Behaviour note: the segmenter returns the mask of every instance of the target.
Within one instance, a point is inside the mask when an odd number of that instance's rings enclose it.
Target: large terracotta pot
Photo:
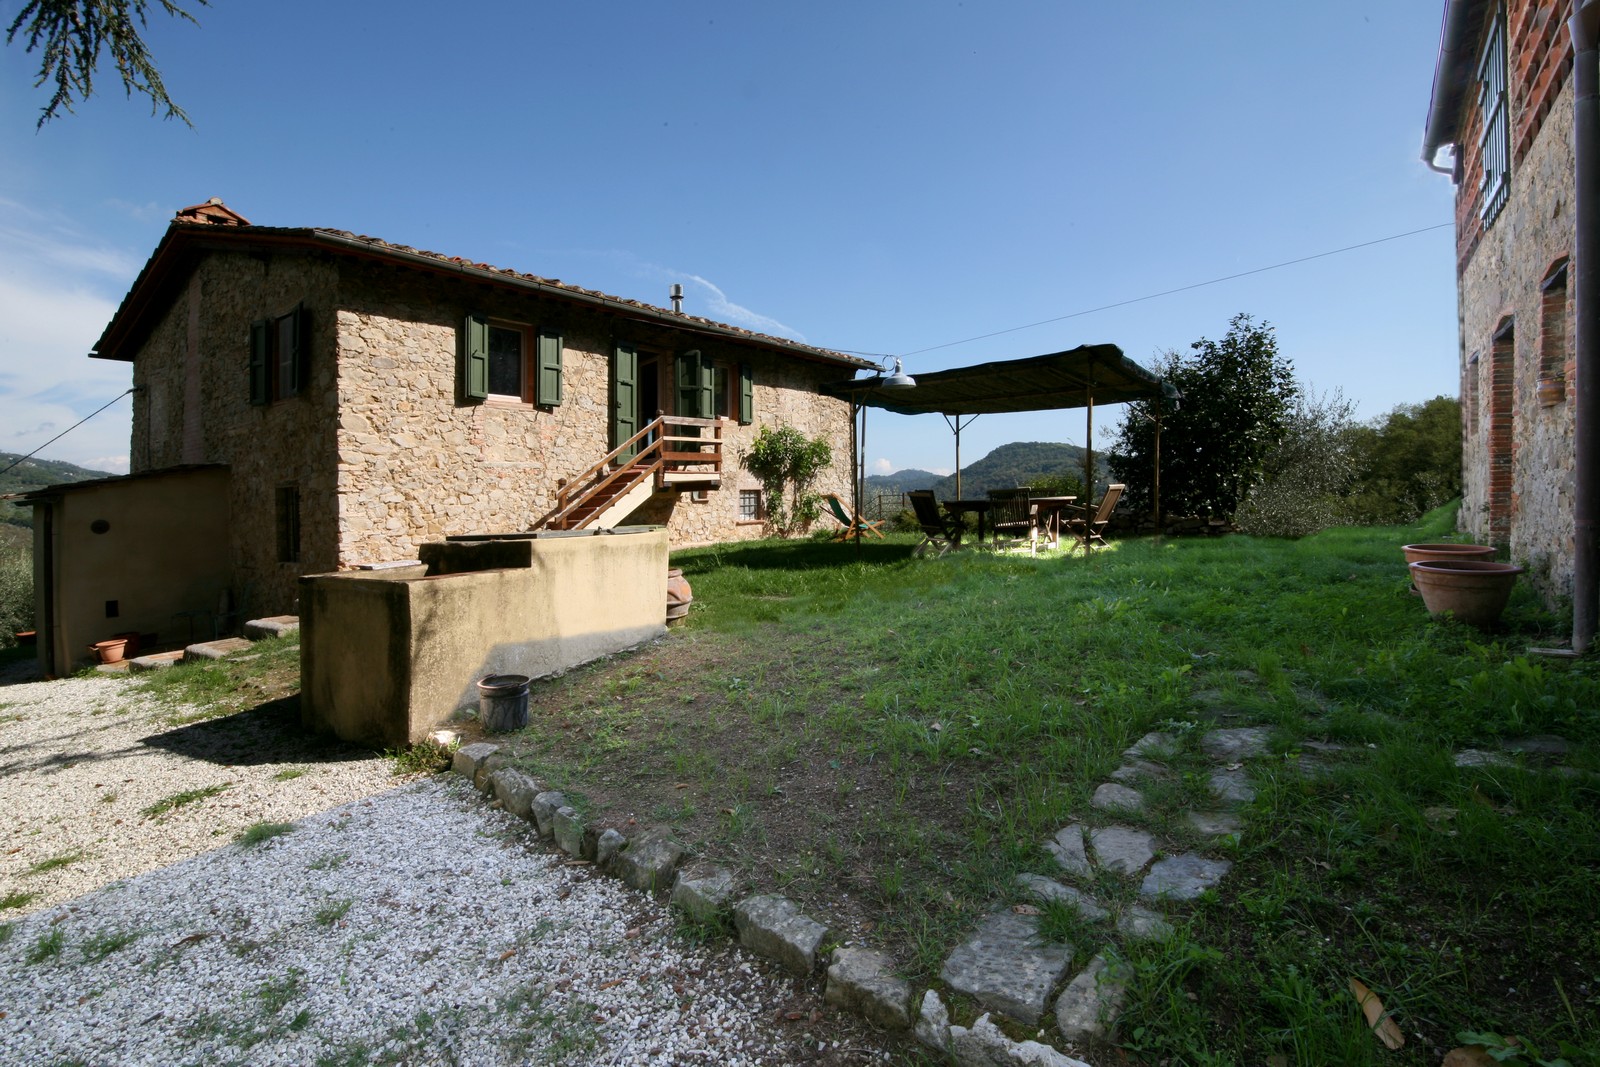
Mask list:
[[[1459,620],[1481,628],[1492,625],[1504,609],[1517,576],[1523,573],[1523,568],[1512,564],[1478,560],[1418,561],[1409,565],[1412,578],[1430,614],[1435,615],[1450,612]]]
[[[115,638],[97,642],[90,646],[90,650],[96,654],[100,663],[105,664],[117,663],[123,660],[127,642],[127,638]]]
[[[1492,560],[1495,550],[1492,546],[1452,543],[1417,543],[1403,546],[1402,550],[1407,564],[1430,561],[1467,559]]]
[[[692,588],[680,568],[670,568],[668,572],[666,620],[671,621],[683,618],[687,614],[693,599]]]

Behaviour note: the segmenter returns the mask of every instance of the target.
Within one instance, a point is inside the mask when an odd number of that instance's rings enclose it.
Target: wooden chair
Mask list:
[[[932,547],[940,557],[959,546],[962,534],[962,526],[940,509],[932,490],[909,491],[907,495],[925,538],[914,549],[913,556],[922,556]]]
[[[1074,543],[1069,549],[1069,553],[1082,545],[1087,555],[1091,554],[1095,544],[1106,546],[1103,532],[1126,486],[1122,484],[1113,484],[1108,486],[1105,494],[1099,504],[1091,509],[1087,506],[1072,508],[1063,512],[1063,528],[1074,537]]]
[[[857,515],[853,516],[840,497],[832,492],[822,496],[834,518],[841,523],[843,528],[832,538],[835,542],[849,540],[858,530],[864,534],[871,534],[880,538],[885,537],[880,528],[884,522],[867,520]]]
[[[992,526],[995,532],[995,545],[997,549],[1022,548],[1025,544],[1031,556],[1037,556],[1038,527],[1037,508],[1029,502],[1030,488],[992,489],[988,495],[993,504],[990,513]]]

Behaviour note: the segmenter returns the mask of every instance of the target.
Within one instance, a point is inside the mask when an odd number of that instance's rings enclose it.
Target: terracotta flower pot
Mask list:
[[[1410,563],[1410,572],[1430,614],[1435,615],[1450,612],[1459,620],[1481,628],[1488,627],[1496,621],[1506,605],[1517,576],[1523,573],[1523,568],[1512,564],[1480,560],[1437,560]]]
[[[680,568],[672,568],[668,570],[666,619],[670,621],[685,617],[693,600],[692,588]]]
[[[1491,560],[1495,551],[1494,547],[1471,544],[1444,543],[1419,543],[1402,546],[1406,564],[1431,561],[1468,559],[1481,560]]]
[[[127,638],[115,638],[97,642],[90,646],[90,650],[96,654],[100,663],[105,664],[117,663],[123,659],[127,643]]]

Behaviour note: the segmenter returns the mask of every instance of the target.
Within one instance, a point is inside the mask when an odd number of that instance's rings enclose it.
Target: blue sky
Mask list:
[[[0,433],[0,451],[28,452],[129,385],[128,366],[84,358],[177,209],[215,195],[259,225],[335,227],[664,305],[673,280],[686,284],[686,311],[832,348],[903,356],[911,374],[1110,341],[1138,362],[1224,331],[1241,310],[1271,322],[1303,382],[1356,400],[1361,418],[1457,389],[1453,239],[1447,228],[1149,301],[951,346],[961,340],[1450,221],[1453,187],[1418,160],[1441,16],[1440,3],[1149,2],[635,3],[217,3],[196,11],[199,27],[153,15],[146,40],[194,128],[154,118],[103,69],[97,97],[37,133],[36,56],[0,49]],[[943,420],[873,414],[869,468],[950,468],[953,444]],[[1011,440],[1084,440],[1082,412],[982,417],[962,435],[965,460]],[[42,454],[102,469],[127,470],[128,403],[125,399]],[[1097,432],[1115,426],[1117,409],[1098,410]],[[0,0],[6,25],[21,4]]]

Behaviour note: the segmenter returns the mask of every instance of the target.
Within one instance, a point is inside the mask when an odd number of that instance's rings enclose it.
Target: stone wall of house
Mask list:
[[[299,575],[334,569],[339,560],[334,501],[333,399],[335,267],[323,257],[261,256],[232,252],[210,254],[173,292],[170,306],[135,355],[131,471],[135,473],[190,463],[228,464],[230,552],[235,608],[252,616],[292,612]],[[300,394],[259,406],[250,404],[248,372],[251,322],[284,315],[302,301],[309,310],[310,381]],[[300,532],[297,560],[280,559],[278,489],[298,491]]]
[[[835,450],[835,465],[820,488],[844,491],[849,479],[849,416],[847,403],[815,394],[819,384],[851,376],[847,367],[802,362],[709,335],[696,335],[511,288],[500,290],[430,274],[352,263],[342,267],[336,328],[339,351],[337,461],[341,565],[411,558],[420,544],[454,534],[515,532],[528,529],[555,506],[559,479],[576,477],[610,451],[611,354],[619,342],[638,346],[642,359],[661,357],[660,407],[671,411],[670,358],[691,346],[728,365],[751,364],[754,377],[754,426],[723,421],[725,464],[722,486],[698,501],[686,493],[659,493],[631,519],[666,524],[674,546],[758,536],[763,527],[739,522],[739,490],[759,487],[734,459],[762,424],[791,423],[809,436],[824,435]],[[470,313],[560,334],[563,339],[563,403],[550,407],[499,399],[468,403],[459,399],[460,329]]]
[[[1569,83],[1550,99],[1538,98],[1543,120],[1528,140],[1513,168],[1509,198],[1488,228],[1458,230],[1458,242],[1471,242],[1458,276],[1463,425],[1463,528],[1478,540],[1509,544],[1511,558],[1528,566],[1533,579],[1550,602],[1570,593],[1573,552],[1572,301],[1559,302],[1560,292],[1541,288],[1555,266],[1571,254],[1573,227],[1572,91]],[[1540,401],[1540,378],[1560,377],[1561,398]],[[1468,171],[1459,186],[1458,201],[1476,202],[1477,177]],[[1479,133],[1475,124],[1462,130],[1462,142],[1475,145]]]

